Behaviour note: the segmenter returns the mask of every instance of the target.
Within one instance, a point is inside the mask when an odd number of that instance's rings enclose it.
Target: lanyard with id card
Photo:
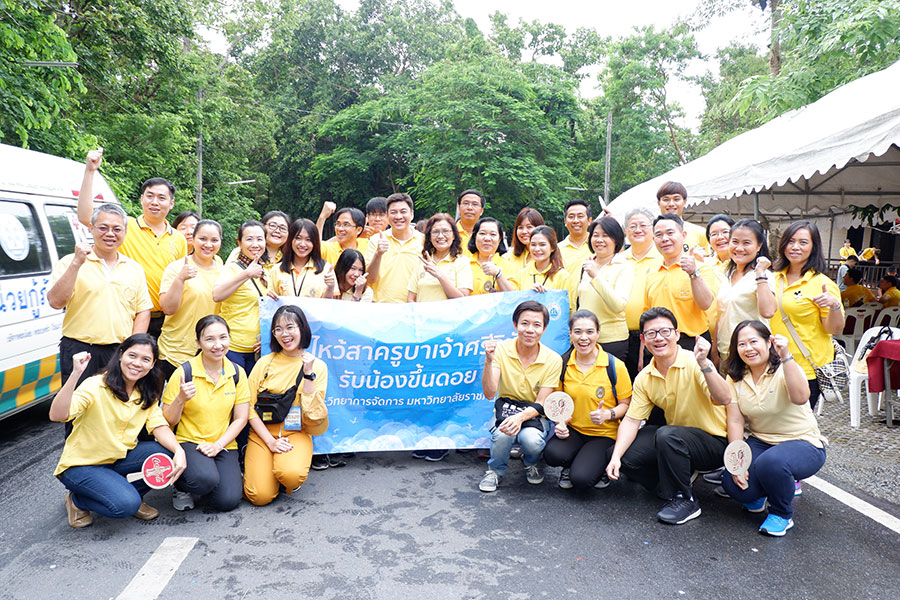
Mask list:
[[[293,406],[289,409],[288,413],[283,422],[283,429],[290,431],[298,431],[302,430],[302,410],[300,406]]]

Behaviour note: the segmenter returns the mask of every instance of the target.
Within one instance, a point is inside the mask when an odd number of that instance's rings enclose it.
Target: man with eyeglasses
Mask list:
[[[484,196],[479,190],[469,189],[459,193],[457,200],[458,217],[457,226],[461,240],[461,246],[464,252],[467,252],[466,248],[475,225],[484,213],[485,201]]]
[[[80,352],[88,352],[91,360],[77,383],[95,374],[106,365],[121,342],[134,333],[146,333],[152,305],[144,272],[140,265],[119,251],[126,236],[127,215],[119,205],[103,204],[94,210],[90,223],[93,245],[77,244],[74,253],[63,257],[54,267],[51,277],[51,286],[47,296],[49,305],[57,310],[65,307],[60,345],[60,370],[64,382],[73,370],[72,356]]]
[[[568,232],[568,236],[558,243],[562,258],[564,267],[568,272],[577,274],[581,272],[581,267],[584,261],[592,256],[593,252],[588,239],[588,229],[591,219],[591,210],[589,204],[583,199],[574,199],[566,203],[564,210],[564,224]]]
[[[424,239],[424,235],[410,226],[414,215],[414,203],[407,193],[396,193],[389,196],[386,201],[388,220],[391,230],[381,232],[370,238],[366,255],[367,279],[373,289],[375,302],[406,303],[408,295],[407,287],[411,274],[420,262]]]
[[[147,333],[159,338],[165,316],[159,302],[159,291],[163,272],[170,263],[187,256],[187,242],[183,235],[165,220],[174,205],[175,186],[167,180],[157,177],[149,179],[142,184],[140,194],[142,214],[139,218],[128,217],[127,233],[121,245],[121,253],[134,260],[143,268],[152,303],[152,308]],[[92,185],[94,172],[101,166],[103,148],[88,152],[85,172],[78,199],[78,219],[85,225],[89,225],[93,209]]]
[[[649,309],[641,315],[640,324],[642,340],[652,355],[651,363],[640,372],[634,382],[631,403],[618,429],[616,442],[607,467],[608,478],[616,481],[622,472],[668,502],[656,515],[664,523],[680,525],[700,515],[701,509],[692,492],[692,484],[697,471],[711,471],[722,467],[724,450],[727,444],[725,407],[712,403],[711,392],[720,402],[729,396],[727,387],[723,389],[707,356],[710,346],[709,342],[697,337],[693,354],[679,346],[678,320],[670,310],[661,307]],[[667,425],[641,425],[655,406],[664,410]]]
[[[335,212],[334,223],[335,236],[327,241],[323,241],[321,245],[321,256],[334,267],[343,250],[352,249],[360,251],[364,256],[368,248],[368,239],[358,237],[364,230],[366,219],[365,214],[359,209],[352,207],[343,207]],[[321,234],[321,229],[317,220],[317,226]]]
[[[657,271],[648,274],[645,287],[644,308],[664,307],[672,311],[681,325],[681,330],[687,337],[682,340],[682,347],[690,350],[693,346],[690,338],[701,336],[710,341],[709,321],[705,311],[710,308],[718,291],[717,275],[711,266],[696,261],[693,255],[685,251],[685,235],[683,221],[676,214],[663,214],[656,218],[653,225],[654,242],[663,259]]]

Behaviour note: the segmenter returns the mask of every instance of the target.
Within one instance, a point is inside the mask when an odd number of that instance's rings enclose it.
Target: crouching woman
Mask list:
[[[311,333],[306,317],[298,307],[287,305],[279,308],[273,316],[270,337],[270,346],[274,351],[257,362],[249,377],[251,401],[250,425],[251,431],[245,459],[244,494],[250,502],[256,505],[265,505],[273,501],[282,485],[289,495],[297,491],[307,479],[313,452],[312,436],[324,433],[328,427],[328,417],[325,399],[327,384],[327,368],[325,363],[306,350],[311,342]]]

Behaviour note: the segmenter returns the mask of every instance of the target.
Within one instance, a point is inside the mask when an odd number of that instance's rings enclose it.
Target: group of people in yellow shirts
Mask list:
[[[801,479],[822,467],[825,443],[811,410],[820,394],[813,369],[834,359],[830,335],[843,329],[843,310],[837,286],[826,276],[820,236],[813,222],[799,221],[784,231],[775,257],[769,256],[766,234],[759,222],[716,215],[705,228],[682,220],[687,192],[677,181],[664,184],[657,194],[660,216],[640,207],[626,214],[623,224],[607,213],[593,219],[587,202],[574,199],[565,206],[564,223],[569,235],[561,241],[536,208],[522,208],[508,237],[500,221],[483,215],[486,203],[482,193],[468,189],[457,196],[458,219],[441,212],[414,226],[414,201],[404,192],[370,200],[364,211],[326,203],[317,222],[275,211],[240,225],[233,254],[221,262],[222,228],[217,222],[186,212],[168,224],[175,188],[165,179],[150,179],[141,188],[142,216],[131,218],[117,205],[93,206],[91,185],[103,152],[89,152],[78,205],[79,220],[91,227],[94,245],[79,245],[55,266],[48,301],[66,309],[59,352],[64,385],[51,406],[51,419],[72,423],[56,474],[67,489],[66,510],[72,527],[89,526],[92,512],[114,517],[154,518],[158,512],[141,501],[147,485],[125,480],[152,452],[167,451],[174,459],[173,507],[186,511],[199,501],[219,510],[235,509],[243,496],[256,505],[271,503],[282,488],[290,495],[304,483],[310,469],[331,464],[329,457],[313,457],[312,437],[327,431],[327,365],[307,351],[311,335],[303,310],[287,304],[275,313],[270,332],[259,331],[259,298],[269,295],[326,298],[354,302],[426,302],[492,292],[561,289],[569,293],[571,349],[563,358],[539,342],[549,316],[540,302],[524,301],[514,312],[515,339],[485,343],[484,396],[495,401],[496,417],[488,470],[478,484],[481,491],[494,492],[504,478],[513,444],[520,444],[529,483],[544,481],[539,460],[561,468],[560,488],[604,487],[624,473],[668,501],[657,516],[665,523],[682,524],[701,513],[691,490],[692,472],[720,469],[726,441],[743,437],[745,422],[760,457],[744,477],[722,478],[722,493],[738,499],[752,512],[770,511],[760,531],[781,536],[792,524],[790,503]],[[552,426],[543,414],[542,401],[556,388],[571,394],[577,407],[570,422]],[[322,225],[333,216],[335,237],[322,241]],[[271,354],[259,357],[260,335],[269,335]],[[803,466],[783,477],[785,462]],[[439,461],[445,450],[418,455]],[[785,420],[771,417],[778,411],[793,415]]]
[[[884,307],[894,307],[900,305],[900,282],[896,268],[888,268],[884,275],[878,281],[877,294],[863,284],[864,273],[860,266],[860,258],[852,247],[850,240],[845,240],[843,247],[840,249],[841,265],[838,270],[837,278],[843,304],[845,308],[856,307],[872,302],[878,302]],[[868,248],[863,251],[864,261],[869,262],[874,260],[874,264],[880,264],[879,256],[880,252],[873,248]]]

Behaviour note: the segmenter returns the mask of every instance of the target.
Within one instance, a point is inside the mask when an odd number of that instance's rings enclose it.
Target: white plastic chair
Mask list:
[[[850,367],[849,372],[850,404],[850,418],[852,427],[859,427],[860,421],[860,414],[861,396],[864,389],[867,396],[869,414],[873,416],[877,414],[879,399],[879,394],[874,394],[868,391],[868,372],[860,373]],[[872,327],[864,332],[860,340],[850,364],[852,365],[862,359],[863,350],[868,342],[880,331],[882,327]],[[892,327],[893,339],[900,339],[900,328]]]
[[[852,319],[852,331],[848,334],[843,333],[834,336],[835,339],[842,342],[848,354],[853,354],[862,335],[871,326],[877,311],[874,307],[855,307],[847,308],[845,312],[845,316],[848,322]]]
[[[886,307],[881,309],[876,316],[874,321],[871,327],[897,327],[900,323],[900,306],[895,306],[893,307]]]

